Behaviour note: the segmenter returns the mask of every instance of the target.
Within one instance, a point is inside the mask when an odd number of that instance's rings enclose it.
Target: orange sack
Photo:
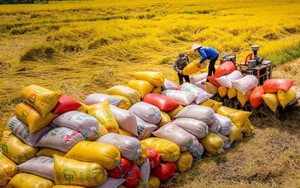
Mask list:
[[[286,91],[284,92],[288,92],[289,90],[292,86],[295,80],[291,79],[269,79],[265,81],[263,85],[263,90],[264,88],[265,93],[276,93],[279,89]]]
[[[215,74],[215,78],[219,78],[220,77],[231,73],[235,70],[235,66],[233,62],[229,61],[228,61],[224,62],[224,63],[220,65],[221,66],[217,68]]]
[[[251,92],[250,97],[250,103],[253,108],[256,109],[263,103],[262,95],[265,93],[263,86],[258,86],[260,87],[257,87]]]

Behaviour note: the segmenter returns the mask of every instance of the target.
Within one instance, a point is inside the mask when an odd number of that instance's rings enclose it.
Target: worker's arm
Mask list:
[[[204,62],[207,58],[207,55],[204,50],[200,49],[200,51],[199,51],[202,57],[202,58],[199,63],[200,64]]]
[[[173,69],[177,72],[180,73],[181,71],[178,67],[178,60],[176,60],[173,65]]]

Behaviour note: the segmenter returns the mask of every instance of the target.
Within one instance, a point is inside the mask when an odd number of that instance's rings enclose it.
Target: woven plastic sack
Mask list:
[[[22,140],[15,136],[9,131],[3,131],[2,142],[1,140],[2,149],[2,153],[17,164],[20,164],[32,158],[36,155],[37,151],[37,149],[27,145]]]
[[[184,172],[188,170],[190,168],[191,168],[193,160],[193,156],[188,152],[183,152],[185,153],[181,153],[181,154],[177,162],[176,161],[177,168],[179,172]]]
[[[217,87],[221,86],[220,85],[216,80],[216,77],[214,76],[208,76],[207,79],[208,81]]]
[[[49,113],[44,117],[41,116],[35,109],[24,103],[21,103],[17,105],[15,111],[16,117],[26,124],[29,128],[29,132],[31,133],[35,133],[47,126],[56,116],[55,114]]]
[[[16,164],[0,152],[0,186],[4,188],[14,175],[18,173],[18,168]]]
[[[106,90],[106,92],[110,95],[120,95],[125,97],[129,99],[132,104],[133,104],[140,101],[141,97],[139,92],[138,91],[131,88],[127,86],[121,85],[116,85]]]
[[[219,97],[223,97],[222,98],[226,96],[228,92],[228,88],[226,88],[226,87],[221,85],[221,86],[218,87],[218,94],[221,96]]]
[[[142,145],[141,146],[141,156],[135,161],[134,161],[137,165],[141,166],[147,159],[147,150],[146,146]]]
[[[99,103],[91,105],[88,111],[88,114],[92,115],[94,117],[106,128],[108,132],[118,133],[119,131],[119,126],[115,118],[114,117],[109,105],[109,101],[107,99],[106,101]]]
[[[205,80],[202,80],[198,82],[197,81],[194,85],[203,90],[203,91],[207,91],[206,88],[206,87],[205,83],[207,79],[203,79]]]
[[[175,117],[176,118],[193,118],[203,122],[209,125],[211,120],[215,115],[215,113],[213,109],[205,106],[195,105],[189,105],[179,112]]]
[[[197,95],[191,92],[184,91],[178,90],[165,90],[161,93],[164,95],[170,98],[171,98],[176,101],[180,104],[185,106],[191,104],[197,97]]]
[[[211,123],[209,125],[209,131],[211,132],[218,133],[220,128],[220,124],[218,120],[214,117],[211,119]]]
[[[55,155],[54,156],[54,180],[56,184],[76,185],[89,187],[96,186],[103,184],[107,179],[107,173],[105,169],[100,165],[95,163],[84,162]]]
[[[179,105],[178,107],[171,111],[167,112],[171,119],[174,119],[177,114],[184,108],[183,106]]]
[[[56,105],[63,93],[61,91],[55,92],[42,87],[37,85],[30,85],[22,89],[20,98],[25,102],[37,110],[42,116],[42,117],[46,117],[46,116]]]
[[[222,149],[224,145],[224,141],[216,134],[211,132],[209,132],[209,134],[204,138],[199,141],[203,144],[203,145],[206,151],[213,155],[221,154],[222,153]]]
[[[193,139],[192,135],[183,129],[177,126],[176,124],[172,123],[167,123],[169,124],[165,125],[154,132],[152,134],[157,137],[167,139],[174,142],[175,143],[180,147],[181,151],[182,152],[187,151],[192,144],[193,143]]]
[[[110,108],[111,111],[119,126],[120,127],[125,130],[132,134],[133,135],[138,136],[138,131],[137,133],[138,127],[136,118],[133,113],[127,110],[122,109],[111,105]]]
[[[192,75],[190,77],[190,81],[193,85],[194,84],[200,81],[208,79],[207,78],[208,73],[200,73],[202,74]]]
[[[36,155],[38,156],[42,156],[53,157],[54,154],[61,156],[64,156],[66,153],[59,150],[54,149],[50,148],[41,148]]]
[[[218,67],[215,72],[215,77],[218,78],[222,76],[227,75],[233,72],[235,69],[236,68],[233,62],[229,61],[227,61],[225,62]]]
[[[75,130],[79,132],[83,135],[85,140],[95,140],[99,135],[98,124],[98,120],[94,117],[84,113],[76,111],[69,111],[55,118],[52,122],[53,123],[58,126],[67,127],[71,129]]]
[[[162,118],[159,124],[157,125],[160,127],[172,121],[171,120],[171,119],[169,115],[165,112],[161,111],[161,114]]]
[[[86,188],[82,186],[81,186],[67,185],[56,185],[51,188]],[[104,185],[104,184],[103,183],[103,185]]]
[[[255,129],[253,125],[251,125],[241,133],[243,133],[243,136],[248,137],[255,136]]]
[[[149,82],[154,85],[154,86],[159,87],[163,86],[165,78],[164,77],[162,73],[161,72],[149,71],[142,71],[138,72],[135,72],[133,75],[134,78],[138,80],[144,80]]]
[[[82,105],[80,107],[75,110],[77,111],[85,113],[88,113],[88,110],[89,106],[81,102],[78,102]]]
[[[218,87],[213,84],[209,82],[204,82],[206,89],[207,92],[214,95],[218,93]]]
[[[284,107],[288,104],[294,99],[295,99],[297,95],[296,90],[294,87],[292,87],[287,91],[289,92],[284,92],[286,91],[279,89],[281,90],[278,90],[277,94],[278,100],[281,106]]]
[[[231,81],[241,79],[243,76],[241,72],[236,70],[231,73],[227,75],[222,76],[218,78],[216,78],[216,81],[222,85],[223,86],[227,88],[231,88],[232,86],[232,85]]]
[[[62,114],[69,111],[78,109],[78,108],[82,106],[82,104],[74,99],[68,96],[65,95],[61,96],[61,97],[57,103],[55,107],[52,111],[54,114]]]
[[[148,188],[159,188],[160,186],[160,182],[159,178],[155,177],[157,176],[151,175],[150,176],[148,183]]]
[[[276,112],[278,105],[279,107],[279,102],[277,96],[277,94],[269,93],[265,93],[267,94],[263,94],[262,97],[267,106],[274,112]]]
[[[161,113],[159,108],[155,106],[145,102],[139,102],[135,104],[128,110],[132,113],[139,117],[145,121],[149,123],[156,124],[158,124],[161,120]]]
[[[198,62],[194,61],[196,62],[189,63],[187,66],[186,65],[182,71],[184,75],[190,75],[194,74],[198,72],[202,69],[205,69],[207,65],[206,63],[202,63],[200,67],[197,66]]]
[[[215,114],[215,116],[219,123],[219,132],[224,135],[229,135],[231,131],[232,126],[232,122],[229,118],[219,114]]]
[[[131,104],[130,100],[126,97],[119,95],[111,95],[113,96],[120,99],[121,100],[119,104],[116,106],[122,109],[128,110],[131,106]]]
[[[147,147],[149,147],[153,148],[160,154],[161,158],[162,161],[169,162],[176,162],[178,159],[180,155],[180,147],[175,143],[166,139],[151,137],[152,138],[148,138],[141,141],[141,143]]]
[[[184,91],[191,92],[197,95],[197,97],[194,102],[197,104],[201,103],[213,96],[212,94],[208,93],[205,91],[194,85],[190,83],[186,83],[188,82],[185,83],[181,85],[181,89],[180,90]]]
[[[246,129],[243,127],[239,127],[235,125],[233,125],[232,128],[231,133],[230,131],[229,138],[231,143],[236,140],[240,138],[242,138],[243,134],[242,136],[242,132]]]
[[[122,156],[123,157],[129,160],[133,160],[134,161],[141,157],[141,144],[139,140],[133,137],[132,137],[121,135],[114,133],[109,133],[97,139],[98,142],[100,142],[108,144],[113,145],[118,148]]]
[[[232,87],[228,89],[228,94],[227,94],[229,99],[231,99],[237,96],[237,90],[233,87]]]
[[[200,159],[202,155],[204,152],[204,148],[203,146],[199,141],[197,137],[193,136],[193,142],[192,147],[189,148],[188,152],[193,156],[194,160],[196,160]]]
[[[210,99],[208,99],[203,102],[198,105],[205,106],[212,108],[215,104],[217,101]]]
[[[257,86],[259,82],[258,81],[257,77],[253,75],[246,75],[246,76],[242,78],[237,80],[233,80],[232,83],[235,88],[236,88],[236,90],[240,92],[244,95],[249,91]]]
[[[67,152],[75,145],[79,142],[84,140],[84,139],[83,135],[76,131],[66,127],[57,127],[59,128],[54,128],[54,129],[50,131],[42,137],[39,141],[37,145],[39,147],[47,147],[60,150],[60,151]]]
[[[256,109],[263,103],[262,95],[265,93],[263,88],[264,87],[261,86],[257,87],[251,92],[250,97],[250,103],[253,108]]]
[[[142,181],[142,175],[140,170],[138,166],[139,165],[133,164],[130,168],[127,174],[126,174],[124,178],[125,178],[125,182],[123,184],[128,187],[135,187],[139,185]]]
[[[215,133],[223,140],[224,144],[223,148],[226,149],[230,148],[231,144],[229,137],[224,135],[220,133]]]
[[[65,157],[79,160],[89,162],[94,162],[101,165],[107,169],[108,170],[110,170],[114,168],[119,164],[121,155],[117,148],[115,146],[108,144],[98,142],[82,141],[75,145],[65,156]]]
[[[148,187],[148,183],[150,176],[151,170],[149,160],[148,158],[140,167],[140,170],[142,175],[142,179],[143,185],[144,187]]]
[[[162,87],[155,87],[152,91],[151,93],[161,94],[162,91]]]
[[[282,90],[286,92],[288,92],[293,85],[293,84],[295,80],[289,79],[267,79],[263,84],[264,91],[267,93],[277,93],[277,91],[281,89]]]
[[[128,82],[128,86],[133,89],[137,90],[140,94],[142,98],[148,93],[150,93],[154,88],[154,87],[150,82],[142,80],[131,80]]]
[[[31,134],[27,125],[20,120],[15,116],[8,121],[7,126],[17,137],[23,140],[26,144],[31,146],[34,147],[42,136],[47,132],[51,130],[53,128],[50,126],[48,126],[42,129],[35,133]]]
[[[146,122],[137,116],[135,116],[137,121],[138,129],[138,139],[141,140],[145,139],[149,137],[150,137],[151,133],[157,128],[157,125],[156,125],[149,123]]]
[[[147,157],[149,160],[149,164],[151,168],[155,168],[160,162],[160,154],[155,149],[150,147],[146,147],[147,151]]]
[[[91,94],[87,96],[85,100],[85,104],[90,105],[91,105],[103,102],[107,100],[109,101],[109,104],[116,106],[121,102],[121,99],[117,97],[111,95],[98,93],[93,93],[95,94]]]
[[[117,179],[109,177],[108,177],[106,182],[103,184],[102,185],[93,187],[94,188],[119,188],[119,186],[121,186],[125,181],[125,179]]]
[[[157,107],[161,110],[166,112],[171,111],[177,108],[180,104],[178,102],[171,98],[164,95],[154,93],[150,93],[146,95],[145,96],[143,99],[144,102],[151,104]]]
[[[125,130],[121,128],[119,128],[119,133],[118,134],[127,136],[136,137],[134,135]]]
[[[35,175],[24,173],[20,173],[14,176],[6,187],[7,188],[51,188],[55,185],[49,180]]]
[[[52,157],[41,156],[39,157],[35,157],[17,166],[19,167],[20,171],[33,174],[49,179],[53,181],[54,179],[53,175],[54,173],[54,161]]]
[[[252,112],[241,111],[243,110],[238,110],[231,108],[223,106],[217,110],[217,113],[226,117],[230,118],[233,123],[239,127],[241,127],[246,120],[247,120],[251,113]]]
[[[178,85],[174,82],[167,79],[165,79],[164,83],[162,87],[163,87],[163,90],[169,90],[167,89],[172,90],[179,90],[180,89],[179,85]]]
[[[157,167],[152,170],[153,175],[157,177],[162,181],[166,181],[170,179],[175,173],[177,168],[176,165],[176,163],[172,162],[164,162],[160,163]]]
[[[240,103],[242,106],[243,108],[248,101],[250,97],[252,90],[249,91],[244,95],[240,92],[237,93],[237,98]]]
[[[172,122],[174,123],[174,124],[197,137],[198,138],[204,138],[208,133],[208,125],[205,123],[201,121],[195,119],[189,118],[179,118]]]
[[[108,171],[108,175],[111,177],[118,179],[123,178],[128,172],[129,171],[132,164],[130,161],[124,158],[121,158],[120,161],[119,165],[116,167]]]

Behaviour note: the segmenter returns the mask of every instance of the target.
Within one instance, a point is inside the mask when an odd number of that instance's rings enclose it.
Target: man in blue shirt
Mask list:
[[[183,52],[179,53],[178,59],[174,62],[173,67],[173,69],[177,72],[180,85],[183,83],[183,78],[184,78],[186,82],[190,82],[189,77],[188,75],[183,75],[182,69],[183,70],[190,62],[189,57],[183,53],[181,53]]]
[[[218,52],[214,49],[210,47],[202,46],[198,44],[193,44],[191,48],[191,50],[196,51],[198,51],[202,58],[198,64],[197,65],[199,68],[203,62],[208,59],[210,60],[209,66],[208,69],[208,76],[212,76],[212,74],[215,74],[215,63],[217,60],[219,56]]]

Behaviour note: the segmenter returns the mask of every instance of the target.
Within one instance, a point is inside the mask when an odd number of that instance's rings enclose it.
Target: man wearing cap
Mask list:
[[[199,68],[203,62],[207,59],[211,60],[210,61],[208,69],[208,76],[212,76],[212,74],[215,74],[215,63],[217,60],[219,56],[218,52],[214,49],[210,47],[202,46],[198,44],[193,44],[191,48],[192,51],[198,51],[202,58],[198,64],[197,65]]]
[[[190,82],[189,77],[188,75],[183,75],[183,72],[182,71],[186,65],[187,66],[190,62],[190,61],[188,57],[188,56],[181,52],[180,54],[179,52],[179,57],[177,59],[174,63],[173,65],[173,69],[178,73],[178,77],[180,85],[183,83],[183,78],[184,78],[186,82]]]

